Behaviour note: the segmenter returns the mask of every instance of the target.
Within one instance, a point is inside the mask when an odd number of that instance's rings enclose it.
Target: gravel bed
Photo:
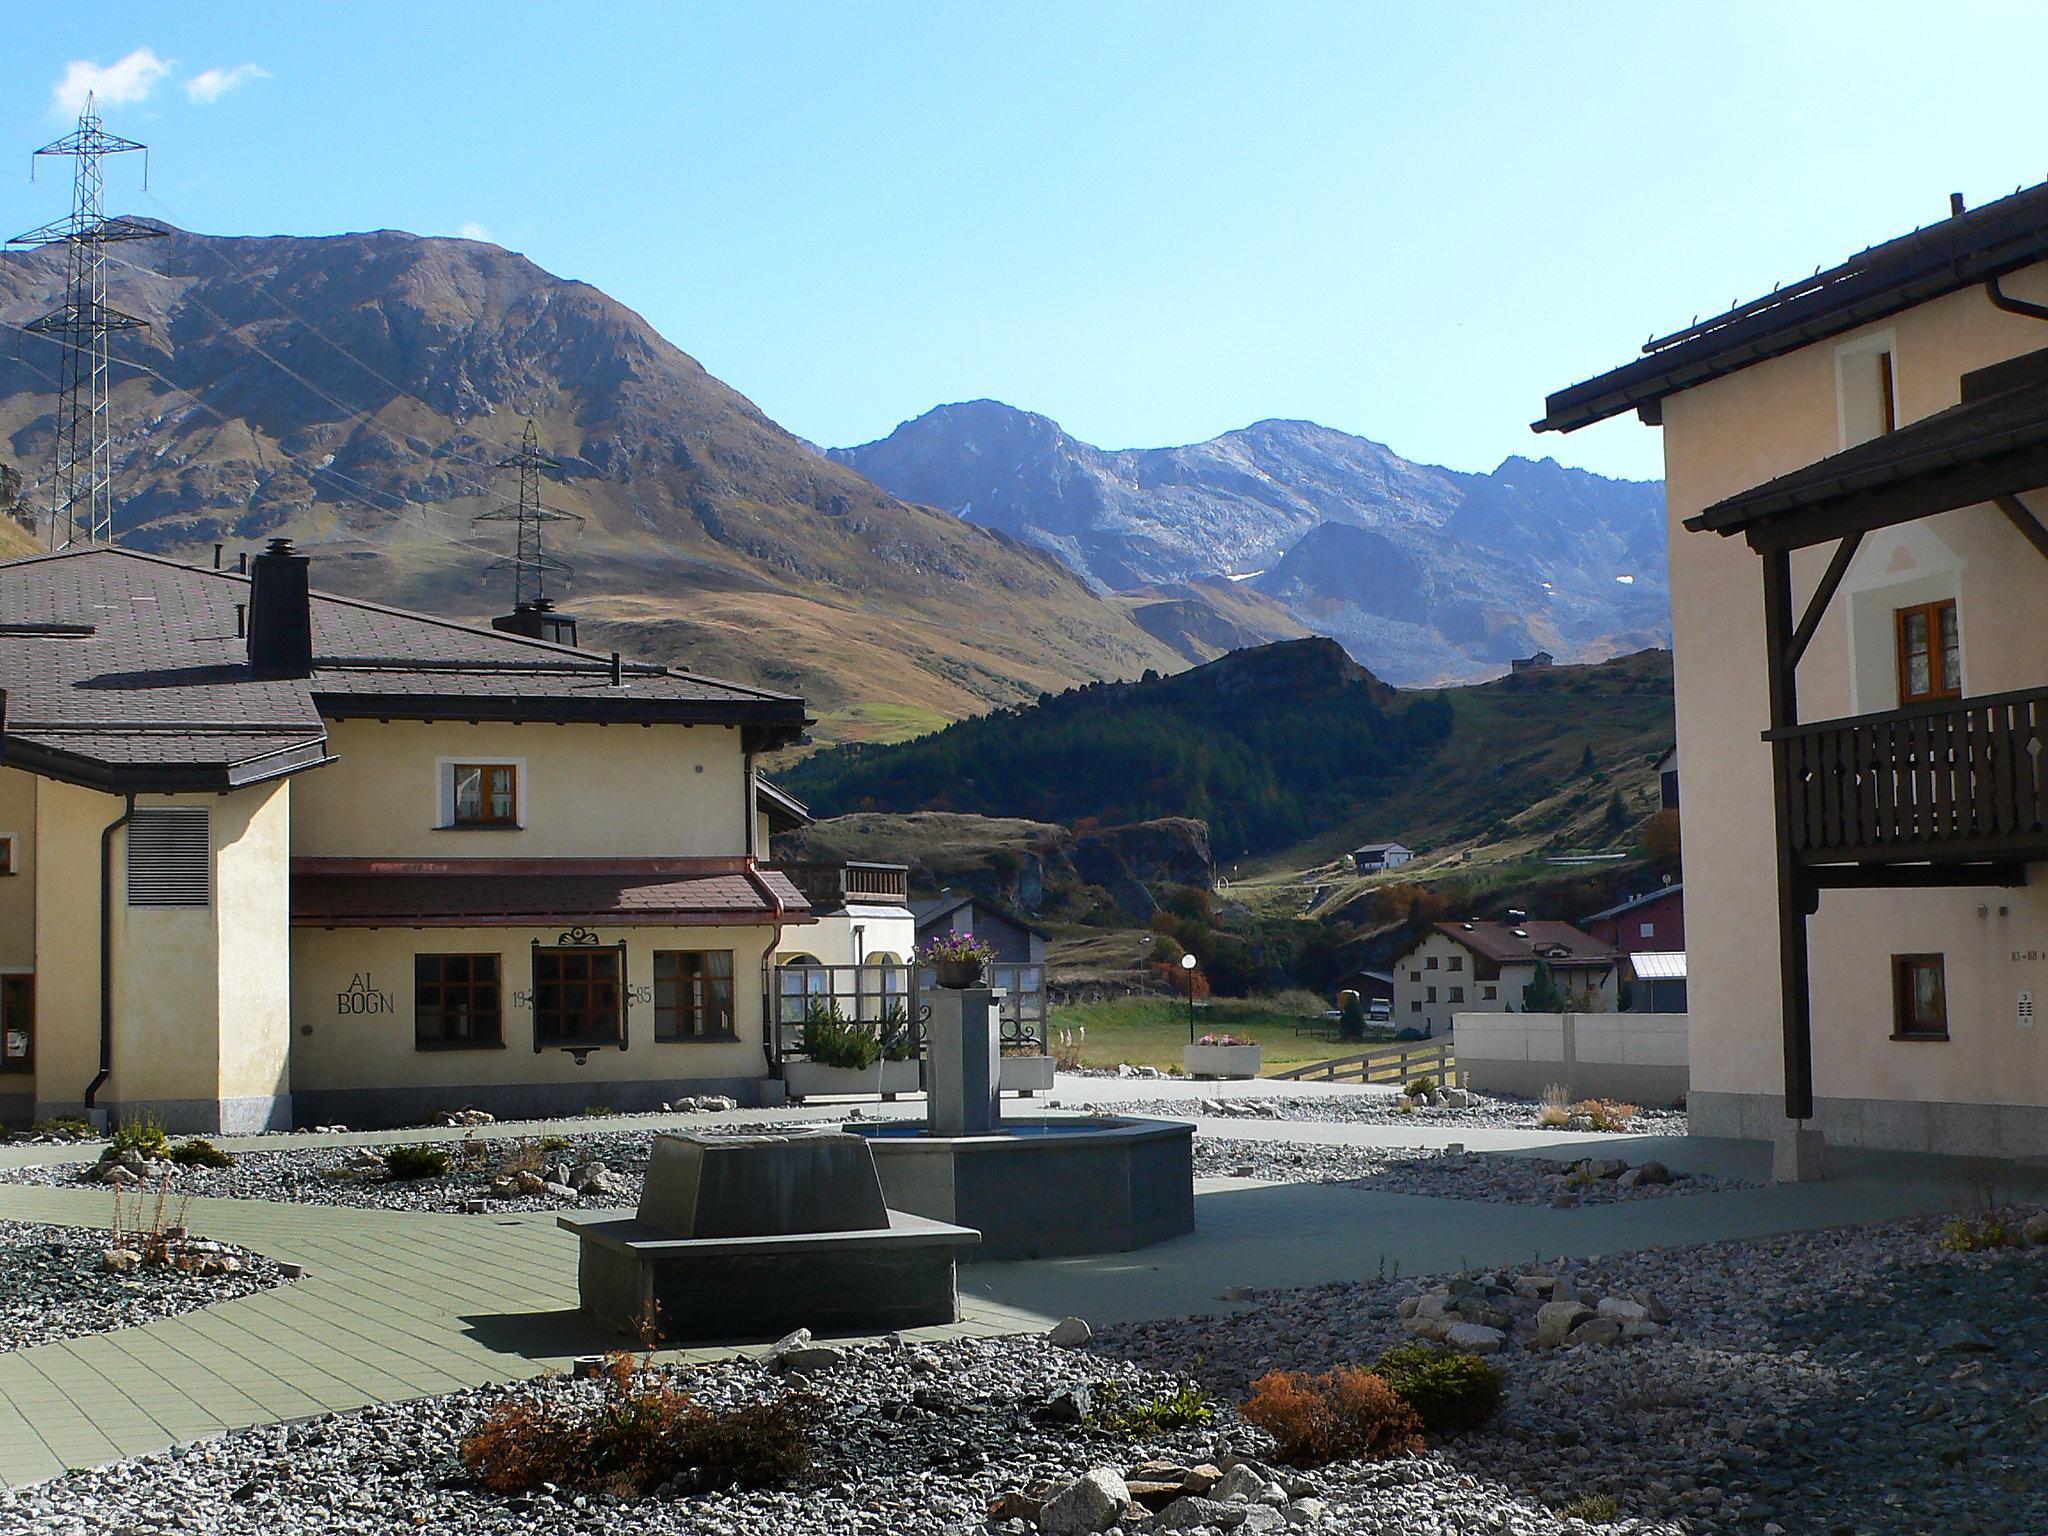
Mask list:
[[[111,1231],[0,1220],[0,1353],[133,1326],[266,1289],[284,1280],[275,1261],[231,1245],[211,1244],[207,1249],[239,1260],[244,1266],[235,1273],[207,1276],[171,1269],[149,1269],[122,1276],[104,1271],[100,1256],[110,1246]]]
[[[1260,1453],[1270,1443],[1223,1408],[1215,1424],[1136,1439],[1033,1416],[1060,1393],[1115,1378],[1133,1395],[1172,1388],[1173,1378],[1091,1353],[1057,1350],[1041,1339],[952,1342],[925,1350],[878,1346],[851,1351],[845,1364],[802,1382],[825,1401],[812,1475],[783,1490],[662,1496],[632,1502],[566,1491],[500,1499],[477,1490],[460,1464],[456,1444],[502,1394],[495,1387],[226,1434],[212,1440],[0,1493],[0,1527],[57,1536],[196,1531],[223,1536],[289,1531],[298,1536],[390,1536],[423,1530],[521,1536],[623,1531],[718,1536],[977,1536],[1004,1528],[988,1521],[991,1501],[1041,1479],[1068,1482],[1090,1467],[1128,1467],[1155,1456],[1192,1463]],[[1306,1484],[1328,1494],[1331,1509],[1313,1529],[1330,1533],[1494,1531],[1546,1536],[1571,1529],[1487,1479],[1468,1477],[1437,1454],[1307,1476]],[[717,1407],[774,1396],[785,1386],[756,1363],[741,1362],[680,1372],[699,1400]],[[589,1395],[591,1386],[555,1379],[530,1390]]]
[[[2048,1484],[2041,1445],[2048,1430],[2048,1350],[2043,1347],[2048,1245],[1957,1254],[1938,1247],[1939,1221],[1908,1221],[1542,1267],[1570,1277],[1582,1295],[1653,1293],[1673,1316],[1654,1339],[1537,1352],[1518,1326],[1499,1360],[1507,1372],[1507,1409],[1493,1427],[1447,1440],[1439,1452],[1459,1471],[1499,1480],[1556,1508],[1587,1495],[1612,1495],[1627,1516],[1679,1520],[1684,1531],[1839,1536],[1931,1530],[2007,1536],[2048,1531]],[[1251,1307],[1237,1315],[1107,1329],[1091,1347],[1151,1366],[1187,1371],[1233,1401],[1262,1372],[1366,1362],[1409,1336],[1395,1315],[1399,1302],[1430,1287],[1411,1280],[1374,1280],[1293,1291],[1248,1293]],[[1539,1272],[1534,1264],[1498,1273],[1501,1282]]]
[[[1496,1129],[1584,1129],[1584,1127],[1540,1127],[1536,1116],[1541,1106],[1535,1101],[1496,1096],[1474,1096],[1475,1103],[1463,1108],[1420,1106],[1405,1111],[1394,1094],[1360,1093],[1282,1098],[1277,1097],[1116,1101],[1069,1106],[1095,1113],[1176,1118],[1232,1118],[1312,1122]],[[1681,1109],[1644,1107],[1620,1135],[1686,1135],[1688,1128],[1686,1113]]]
[[[153,1164],[144,1182],[152,1191],[166,1172],[173,1194],[302,1202],[387,1210],[460,1212],[466,1202],[486,1198],[491,1182],[511,1161],[529,1152],[546,1165],[601,1162],[617,1181],[613,1194],[576,1199],[544,1193],[487,1200],[487,1213],[558,1210],[580,1206],[605,1208],[636,1205],[656,1130],[600,1131],[558,1138],[567,1144],[542,1151],[538,1139],[490,1137],[440,1142],[455,1164],[448,1175],[410,1180],[336,1175],[363,1152],[362,1146],[240,1151],[226,1169]],[[93,1163],[40,1164],[0,1171],[0,1182],[100,1188],[88,1175]],[[817,1125],[732,1122],[703,1128],[693,1133],[711,1136],[797,1132]]]
[[[1563,1160],[1503,1154],[1449,1153],[1427,1148],[1370,1148],[1207,1137],[1197,1134],[1193,1145],[1197,1178],[1233,1177],[1275,1182],[1341,1183],[1377,1192],[1536,1205],[1577,1206],[1757,1187],[1749,1182],[1667,1171],[1669,1181],[1629,1182],[1619,1176],[1629,1166],[1616,1159]],[[1603,1164],[1617,1176],[1597,1176]]]

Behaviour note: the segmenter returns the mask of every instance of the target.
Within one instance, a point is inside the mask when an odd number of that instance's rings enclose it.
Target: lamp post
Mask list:
[[[1197,965],[1196,957],[1190,952],[1184,954],[1181,963],[1185,976],[1188,1001],[1188,1013],[1189,1045],[1195,1043],[1195,972]]]

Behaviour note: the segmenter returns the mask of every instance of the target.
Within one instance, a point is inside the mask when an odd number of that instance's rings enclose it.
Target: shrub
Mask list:
[[[1572,1106],[1573,1113],[1586,1119],[1593,1130],[1605,1132],[1624,1132],[1641,1113],[1640,1107],[1632,1104],[1589,1097]]]
[[[486,1490],[502,1496],[533,1491],[547,1485],[634,1498],[679,1478],[697,1488],[766,1487],[789,1481],[810,1465],[809,1433],[817,1417],[817,1400],[799,1393],[719,1412],[705,1407],[627,1353],[608,1355],[597,1404],[527,1390],[508,1394],[458,1446],[463,1462]]]
[[[133,1150],[146,1158],[157,1159],[168,1157],[170,1153],[170,1142],[162,1120],[153,1113],[144,1113],[132,1119],[125,1119],[112,1130],[109,1139],[109,1151],[116,1156]]]
[[[1367,1027],[1367,1017],[1363,1002],[1357,992],[1348,990],[1342,995],[1340,1013],[1340,1034],[1345,1040],[1358,1041],[1364,1038]]]
[[[1383,1378],[1355,1367],[1342,1367],[1321,1375],[1292,1372],[1272,1372],[1253,1381],[1250,1396],[1240,1409],[1240,1416],[1274,1435],[1277,1459],[1292,1466],[1309,1467],[1350,1459],[1383,1459],[1423,1450],[1423,1421]]]
[[[1551,1084],[1544,1089],[1541,1103],[1536,1116],[1539,1126],[1555,1128],[1568,1126],[1571,1118],[1568,1091],[1562,1084]]]
[[[1475,1428],[1497,1415],[1504,1401],[1505,1373],[1481,1357],[1419,1341],[1397,1347],[1382,1355],[1375,1369],[1403,1401],[1415,1409],[1428,1433],[1442,1433]]]
[[[172,1149],[169,1154],[172,1161],[188,1167],[223,1168],[231,1166],[234,1160],[233,1155],[221,1149],[203,1138],[193,1137]]]
[[[804,1021],[804,1052],[811,1060],[823,1066],[860,1070],[872,1067],[881,1056],[881,1042],[877,1033],[871,1026],[845,1019],[835,1001],[819,1000],[808,1004]]]
[[[906,1008],[902,1003],[894,1003],[884,1014],[880,1028],[883,1058],[892,1062],[915,1060],[918,1054],[918,1042],[916,1033],[910,1025]]]
[[[578,1112],[581,1117],[592,1118],[612,1117],[620,1112],[612,1106],[601,1104],[592,1104],[585,1107]]]
[[[571,1139],[565,1136],[552,1134],[540,1137],[535,1144],[537,1150],[543,1154],[565,1150],[571,1146]]]
[[[1403,1091],[1406,1096],[1416,1099],[1426,1098],[1437,1091],[1437,1081],[1433,1076],[1425,1074],[1417,1077],[1406,1084]]]
[[[451,1167],[449,1155],[440,1147],[422,1144],[403,1144],[390,1147],[382,1154],[387,1173],[393,1180],[415,1180],[446,1175]]]
[[[1938,1240],[1940,1248],[1953,1252],[1972,1252],[2019,1246],[2025,1240],[2021,1228],[1996,1212],[1985,1214],[1981,1219],[1957,1218],[1949,1223]]]
[[[1094,1389],[1094,1407],[1087,1419],[1091,1427],[1121,1434],[1141,1436],[1212,1424],[1216,1409],[1200,1386],[1192,1382],[1181,1383],[1173,1392],[1157,1394],[1149,1398],[1125,1402],[1119,1384],[1105,1381]]]

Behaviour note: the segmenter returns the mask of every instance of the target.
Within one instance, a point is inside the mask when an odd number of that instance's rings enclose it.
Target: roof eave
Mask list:
[[[223,793],[287,777],[337,760],[325,751],[324,739],[301,750],[270,753],[246,760],[213,764],[116,764],[65,751],[15,735],[0,736],[0,765],[16,768],[36,776],[110,794],[173,793]]]

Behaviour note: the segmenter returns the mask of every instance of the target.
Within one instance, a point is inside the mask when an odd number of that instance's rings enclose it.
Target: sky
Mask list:
[[[151,145],[148,191],[135,164],[110,161],[108,205],[210,233],[321,234],[382,227],[490,239],[617,297],[792,431],[829,446],[867,441],[939,403],[988,396],[1054,417],[1073,435],[1111,448],[1194,442],[1266,417],[1302,417],[1377,439],[1412,459],[1480,470],[1518,453],[1642,479],[1661,473],[1659,434],[1629,419],[1562,436],[1529,432],[1547,393],[1630,360],[1642,342],[1945,214],[1952,190],[1974,205],[2048,176],[2038,79],[2048,6],[1819,0],[1704,5],[1469,3],[818,3],[332,3],[97,4],[10,9],[0,120],[0,223],[12,234],[62,215],[69,189],[60,165],[29,181],[30,152],[65,129],[85,88],[97,89],[107,128]]]

